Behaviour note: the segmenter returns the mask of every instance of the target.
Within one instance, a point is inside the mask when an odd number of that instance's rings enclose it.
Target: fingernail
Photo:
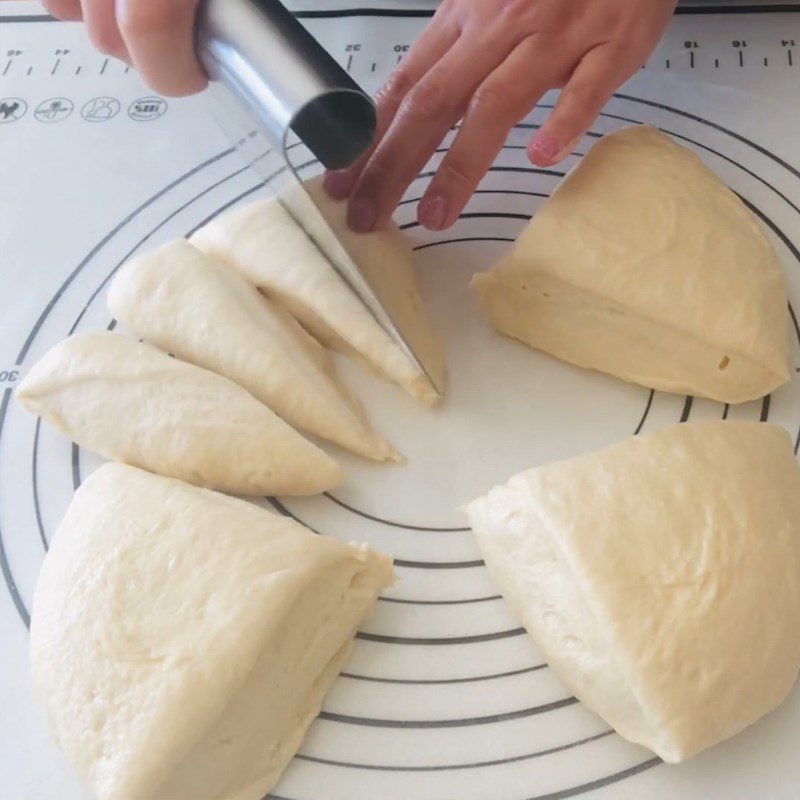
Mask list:
[[[576,137],[556,155],[554,161],[560,161],[570,155],[580,142],[583,137],[580,135]]]
[[[544,135],[537,138],[533,141],[529,147],[529,154],[532,160],[537,159],[549,161],[555,158],[559,153],[561,149],[560,145],[551,137]]]
[[[425,227],[430,230],[439,230],[445,225],[447,214],[447,203],[444,197],[438,193],[424,197],[420,202],[418,208],[418,221]]]
[[[340,170],[327,173],[324,179],[323,185],[328,194],[335,199],[340,200],[346,199],[350,195],[355,184],[355,176],[353,172],[349,170]]]
[[[373,228],[375,224],[377,215],[375,206],[370,200],[364,199],[358,199],[353,201],[349,204],[347,220],[350,227],[354,231],[363,233],[370,232]]]

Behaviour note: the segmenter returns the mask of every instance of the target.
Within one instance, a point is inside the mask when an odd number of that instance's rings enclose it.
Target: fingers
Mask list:
[[[560,95],[553,110],[528,147],[528,156],[533,163],[539,166],[550,166],[565,158],[592,124],[615,90],[629,75],[627,60],[619,57],[618,52],[613,46],[604,45],[592,49],[582,58]]]
[[[48,13],[60,20],[67,21],[78,21],[82,19],[81,5],[79,0],[43,0],[43,4]]]
[[[502,60],[502,50],[476,52],[466,39],[459,39],[455,46],[407,93],[385,135],[366,165],[351,196],[348,212],[348,223],[354,230],[366,232],[387,222],[406,189],[426,163],[449,130],[462,114],[482,78]]]
[[[437,230],[448,227],[454,223],[477,186],[493,162],[506,140],[509,130],[524,117],[552,84],[552,80],[541,67],[540,38],[534,36],[525,40],[516,47],[505,61],[491,73],[474,94],[459,131],[419,204],[418,219],[427,228]]]
[[[93,45],[102,52],[114,57],[130,63],[130,57],[117,24],[114,0],[82,0],[83,18],[86,23],[88,35]]]
[[[146,83],[154,90],[163,95],[174,96],[190,94],[201,90],[207,85],[207,78],[196,58],[194,48],[194,19],[199,0],[116,0],[116,17],[119,30],[132,62]]]
[[[376,96],[377,113],[377,126],[373,145],[367,153],[346,169],[328,173],[325,178],[324,187],[334,199],[344,199],[349,197],[370,157],[388,130],[402,102],[408,93],[425,75],[450,49],[458,39],[458,31],[456,26],[445,21],[438,23],[435,17]]]

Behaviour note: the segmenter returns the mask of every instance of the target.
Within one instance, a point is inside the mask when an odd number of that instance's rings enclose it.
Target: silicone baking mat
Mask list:
[[[434,234],[416,226],[413,201],[421,195],[431,168],[414,181],[396,217],[415,245],[426,302],[447,348],[451,388],[442,409],[425,411],[395,389],[342,362],[341,371],[363,398],[377,427],[409,457],[407,467],[376,466],[345,457],[346,481],[336,492],[315,499],[263,501],[326,534],[369,542],[395,556],[399,579],[359,634],[354,654],[273,797],[295,800],[543,800],[584,795],[597,798],[795,798],[800,780],[796,744],[800,729],[798,692],[756,727],[682,766],[664,767],[649,752],[625,742],[571,697],[510,614],[489,579],[457,507],[523,468],[592,449],[674,422],[710,418],[769,419],[800,437],[800,378],[760,402],[737,407],[653,392],[568,366],[491,333],[468,288],[469,276],[495,262],[562,176],[602,133],[627,124],[654,123],[700,154],[765,222],[786,269],[792,301],[800,309],[800,147],[796,88],[800,74],[800,13],[743,9],[734,14],[696,7],[676,17],[659,50],[609,105],[568,161],[553,170],[533,169],[523,147],[548,110],[549,97],[518,127],[456,226]],[[260,184],[208,118],[203,99],[165,100],[147,91],[133,73],[90,49],[79,26],[43,20],[34,4],[4,2],[0,22],[0,384],[0,718],[0,797],[75,800],[89,796],[50,740],[33,699],[27,674],[27,634],[32,594],[41,561],[74,489],[100,461],[20,410],[11,397],[14,384],[44,350],[68,333],[111,325],[104,297],[109,278],[130,255],[189,232],[227,207],[257,196]],[[368,90],[376,89],[427,21],[430,4],[375,3],[367,10],[331,2],[299,6],[309,27]],[[792,317],[792,373],[800,369],[800,331]]]

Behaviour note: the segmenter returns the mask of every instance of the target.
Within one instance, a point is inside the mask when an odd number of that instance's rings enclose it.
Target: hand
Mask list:
[[[349,196],[348,222],[355,231],[367,231],[386,223],[403,195],[453,125],[462,120],[459,132],[418,205],[418,220],[434,231],[452,225],[500,150],[511,128],[525,117],[549,88],[563,87],[555,108],[528,146],[528,158],[538,166],[550,166],[567,156],[618,86],[639,69],[657,43],[672,14],[676,0],[444,0],[432,20],[378,96],[377,147],[354,166],[326,176],[325,188],[339,200]]]
[[[194,45],[194,18],[200,0],[42,0],[49,13],[63,20],[85,20],[91,42],[100,50],[135,67],[149,87],[162,95],[173,96],[190,94],[205,89],[207,79],[195,56]]]

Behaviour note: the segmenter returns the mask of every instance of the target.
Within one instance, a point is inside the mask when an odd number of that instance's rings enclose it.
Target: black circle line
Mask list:
[[[497,766],[529,760],[567,750],[602,739],[614,733],[613,728],[573,742],[526,754],[488,761],[458,764],[423,766],[409,766],[377,765],[338,761],[300,754],[295,756],[298,760],[345,768],[372,771],[407,772],[420,772],[453,771]]]
[[[398,729],[434,729],[468,727],[505,722],[546,713],[576,704],[578,700],[574,697],[569,697],[536,706],[509,712],[503,712],[491,715],[466,718],[430,720],[400,720],[362,717],[322,711],[318,718],[328,721],[359,726]]]
[[[158,192],[113,229],[100,243],[96,245],[67,279],[59,291],[46,306],[29,336],[17,360],[21,362],[43,322],[65,289],[78,273],[100,248],[138,213],[183,180],[213,162],[233,152],[230,148],[198,166]],[[668,106],[627,95],[617,94],[622,99],[670,111],[680,116],[686,117],[723,132],[749,145],[769,158],[789,169],[793,174],[798,175],[797,171],[777,156],[759,145],[719,125],[692,114],[675,109]],[[0,566],[15,605],[24,623],[29,625],[29,616],[18,592],[10,570],[1,532],[0,535]],[[10,390],[7,390],[0,408],[0,435],[5,420]],[[800,430],[794,447],[796,452],[800,447]],[[781,196],[777,189],[767,184],[777,194]],[[424,245],[414,249],[422,249],[432,245]]]
[[[340,677],[356,680],[370,682],[409,685],[445,685],[465,683],[480,682],[502,678],[510,677],[542,670],[547,668],[548,664],[542,663],[528,667],[510,671],[485,675],[462,678],[438,679],[400,679],[372,676],[368,676],[344,672],[340,673]]]
[[[654,108],[668,111],[708,126],[726,134],[739,141],[751,147],[763,155],[771,159],[786,169],[796,177],[800,179],[800,171],[784,160],[757,143],[725,127],[688,112],[679,110],[664,104],[620,93],[614,93],[614,97]]]
[[[466,236],[457,238],[435,241],[412,247],[415,252],[442,245],[449,244],[473,241],[488,242],[514,242],[514,238],[504,237],[472,237]]]
[[[658,125],[658,129],[674,137],[690,143],[717,156],[722,159],[732,164],[770,189],[783,200],[795,211],[800,213],[800,208],[779,190],[765,179],[745,166],[735,159],[728,156],[709,146],[689,137]],[[627,117],[604,112],[602,116],[621,121],[643,124],[640,121]],[[592,136],[598,136],[592,132],[588,132],[587,135]]]
[[[41,425],[41,417],[37,417],[35,427],[32,462],[32,487],[33,491],[35,516],[39,534],[45,553],[47,553],[49,548],[48,542],[45,534],[39,500],[38,463],[38,447]]]
[[[72,282],[98,252],[124,227],[143,211],[166,194],[166,193],[204,168],[235,152],[232,148],[207,160],[164,187],[139,206],[118,224],[96,244],[67,278],[49,302],[35,324],[18,356],[17,363],[22,363],[34,339],[50,312]],[[8,562],[3,539],[0,532],[0,567],[15,606],[25,626],[30,627],[30,615],[16,587]],[[188,203],[165,219],[145,237],[141,240],[137,247],[184,208],[221,183],[239,174],[244,170],[238,170],[225,179],[217,183],[197,195]],[[73,485],[75,489],[80,485],[79,462],[79,448],[73,444],[72,449],[72,463]],[[84,306],[71,330],[75,328],[93,300],[110,277],[112,272]],[[0,436],[5,421],[8,398],[6,397],[0,410]],[[233,202],[237,202],[262,186],[263,182],[240,194]],[[34,493],[36,519],[42,519],[38,493]],[[38,451],[38,440],[34,440],[35,458]],[[39,535],[45,536],[42,530]],[[121,261],[114,271],[120,267]]]
[[[789,311],[792,323],[799,342],[800,342],[800,324],[790,301],[789,306]]]
[[[42,316],[38,319],[33,334],[37,333],[49,313],[69,285],[105,244],[142,211],[178,184],[174,182],[158,192],[129,215],[97,244],[70,275],[45,308]],[[245,171],[246,167],[236,171],[205,189],[164,219],[143,238],[139,242],[110,272],[82,308],[70,331],[73,332],[93,301],[111,277],[138,247],[183,210],[215,188]],[[80,448],[73,442],[72,449],[72,483],[74,490],[80,486]],[[12,594],[12,599],[26,627],[30,627],[30,615],[20,596]],[[186,180],[200,170],[235,151],[227,150],[186,173],[182,179]],[[261,182],[240,193],[223,208],[238,202],[262,187],[265,183]],[[0,536],[0,565],[5,578],[6,566],[10,575],[4,544]],[[38,491],[34,490],[34,507],[37,520],[41,521],[41,509]],[[31,345],[35,336],[29,337],[19,357],[20,361]],[[34,439],[34,463],[38,462],[38,435]],[[42,524],[39,522],[39,533],[46,544],[46,538]],[[4,412],[0,417],[0,434],[5,417]],[[221,213],[223,209],[217,209],[216,214]],[[38,484],[34,480],[34,488]],[[37,419],[37,434],[39,423]]]
[[[396,566],[415,568],[463,568],[483,565],[483,561],[463,562],[429,562],[397,560]],[[796,259],[800,262],[800,253],[771,219],[753,204],[740,195],[742,202],[762,219],[781,239],[792,252]],[[182,211],[195,200],[212,190],[222,183],[242,173],[246,167],[233,173],[226,178],[216,183],[179,208],[164,220],[133,248],[132,252],[136,249],[157,230],[176,215]],[[71,332],[78,323],[88,307],[115,270],[119,268],[119,263],[97,290],[93,294],[76,321]],[[680,421],[686,423],[690,414],[694,398],[687,396],[681,416]],[[77,477],[77,457],[76,452],[77,448],[73,444],[73,472],[75,487],[80,483]],[[769,410],[769,395],[762,402],[761,421],[766,421]],[[636,431],[637,434],[644,423],[652,401],[652,391],[643,416]],[[257,185],[243,193],[244,197],[256,190],[261,185]],[[493,214],[475,214],[466,216],[491,217]],[[356,513],[360,513],[342,503],[338,503]],[[530,218],[526,215],[502,215],[506,216],[521,216]],[[368,518],[378,521],[383,521],[370,516]],[[233,201],[237,203],[241,196]],[[121,263],[128,258],[130,252]],[[288,515],[297,519],[293,514]],[[536,171],[526,169],[522,171]],[[282,510],[286,514],[289,510]],[[282,505],[280,509],[286,509]],[[430,244],[440,244],[440,242]]]
[[[32,343],[48,315],[69,286],[88,263],[117,233],[143,211],[167,193],[203,169],[235,152],[234,148],[229,148],[203,162],[182,175],[158,191],[132,211],[95,245],[65,280],[47,304],[34,325],[19,353],[16,363],[22,364]]]
[[[223,184],[249,170],[249,166],[244,166],[207,187],[174,210],[157,225],[151,229],[118,261],[92,293],[70,328],[69,335],[73,334],[89,307],[99,294],[118,271],[139,248],[164,226],[198,200]],[[263,183],[253,186],[242,195],[246,196],[258,190]]]
[[[0,528],[0,571],[1,571],[13,603],[25,627],[29,629],[30,625],[30,616],[19,591],[11,571],[2,535],[2,531]],[[2,402],[0,405],[0,436],[2,433],[2,429],[5,422],[8,406],[13,390],[9,387],[4,390]]]
[[[618,772],[580,785],[572,788],[527,798],[525,800],[563,800],[615,783],[638,774],[663,763],[660,758],[655,757]]]
[[[73,482],[73,491],[77,491],[82,482],[80,463],[80,449],[77,444],[73,442],[71,448],[71,467]]]
[[[770,229],[783,243],[789,250],[795,259],[800,267],[800,251],[777,224],[764,212],[754,204],[740,195],[737,195],[746,206],[764,222]],[[791,304],[789,304],[789,312],[798,341],[800,345],[800,325],[798,325],[797,318]],[[761,421],[766,421],[769,413],[769,394],[762,401]],[[799,426],[795,453],[800,447],[800,428]]]
[[[655,757],[618,772],[603,777],[568,789],[561,790],[543,795],[525,798],[525,800],[565,800],[621,781],[663,763],[660,758]],[[281,795],[269,794],[263,800],[299,800],[296,798],[290,798]]]
[[[393,559],[394,566],[422,568],[456,568],[482,566],[484,562],[416,562]],[[380,596],[377,601],[411,604],[416,605],[451,605],[489,601],[497,599],[497,596],[471,599],[446,601],[426,601],[406,599],[390,598]],[[303,525],[320,536],[320,532],[299,518],[279,500],[274,497],[267,497],[266,500],[281,514]]]
[[[381,597],[381,601],[401,604],[424,605],[455,605],[470,604],[501,600],[503,595],[494,595],[475,598],[449,600],[415,600],[387,597]]]
[[[481,634],[452,637],[406,637],[358,632],[355,637],[361,640],[384,644],[437,646],[473,644],[505,639],[525,635],[525,629],[520,627],[513,629],[485,634]]]
[[[404,639],[401,637],[393,637],[364,634],[359,634],[360,637],[367,640],[397,643],[420,644],[443,643],[464,643],[469,640],[473,641],[488,640],[499,638],[504,638],[508,635],[519,635],[515,632],[502,632],[499,636],[496,634],[484,634],[477,638],[473,637],[456,637],[455,640],[444,640]],[[458,568],[466,566],[480,566],[484,564],[481,561],[473,562],[441,562],[437,563],[427,562],[396,560],[395,563],[398,566],[421,568]],[[218,182],[174,212],[171,216],[167,217],[159,226],[152,231],[141,241],[144,241],[173,217],[182,211],[199,197],[215,188],[226,180],[229,180],[242,172],[247,168],[243,168],[229,176],[228,178]],[[766,216],[744,198],[740,196],[740,198],[753,212],[758,214],[782,239],[792,249],[791,244],[777,227]],[[472,217],[481,218],[493,217],[530,219],[530,215],[506,214],[476,213],[461,214],[462,218],[468,218]],[[73,475],[76,489],[80,481],[77,467],[78,459],[77,447],[73,444]],[[684,422],[688,419],[692,406],[693,398],[687,396],[680,422]],[[635,433],[640,431],[648,414],[653,398],[653,391],[651,390],[645,411]],[[766,396],[763,401],[761,416],[761,421],[766,421],[769,410],[769,396]],[[261,183],[234,199],[229,205],[239,201],[242,197],[251,193],[265,184]],[[331,497],[336,502],[348,509],[357,513],[362,513],[342,503]],[[98,289],[86,305],[84,311],[93,300],[99,290]],[[522,171],[529,172],[540,172],[540,170],[526,168]],[[786,198],[769,184],[766,184],[784,199]],[[383,521],[369,515],[361,514],[375,521]],[[301,168],[307,167],[316,162],[312,161],[302,165]],[[209,218],[210,219],[222,212],[223,209],[218,209],[216,213]],[[695,144],[699,143],[685,137],[680,137]],[[403,227],[413,227],[419,223],[412,223]],[[739,163],[728,159],[737,166],[741,167]],[[627,121],[636,122],[636,120],[621,118]],[[742,169],[752,175],[750,171],[742,167]],[[83,313],[83,311],[76,322],[77,325]],[[794,251],[797,258],[800,260],[800,256]],[[520,633],[524,633],[524,629],[519,629]],[[553,171],[543,171],[549,174]],[[795,210],[797,210],[795,206],[790,203]],[[800,441],[800,434],[798,434],[798,441]],[[135,246],[138,248],[142,242]]]
[[[484,189],[479,188],[472,194],[490,194],[517,195],[543,198],[547,198],[551,195],[549,193],[535,192],[519,190]],[[397,205],[400,206],[416,203],[420,201],[423,197],[419,196],[402,200]]]
[[[638,435],[641,431],[645,423],[647,417],[651,408],[654,397],[655,390],[651,388],[649,394],[647,402],[642,416],[633,434],[634,436]]]
[[[531,221],[532,215],[528,214],[505,212],[466,212],[459,215],[459,221],[463,219],[475,219],[479,218],[498,219],[515,219],[527,221]],[[415,220],[398,226],[400,230],[407,230],[422,226],[420,222]]]
[[[436,562],[428,561],[399,559],[395,558],[393,562],[395,566],[403,568],[422,569],[465,569],[476,568],[486,566],[483,560],[458,561],[450,562]]]
[[[579,791],[587,791],[592,788],[596,788],[606,784],[643,770],[660,763],[659,759],[652,759],[637,766],[611,777],[611,781],[607,778],[584,785],[584,787],[575,787]],[[797,174],[791,167],[759,146],[719,126],[697,117],[676,110],[660,104],[650,103],[646,101],[639,101],[638,98],[629,98],[625,97],[625,99],[630,99],[634,101],[644,102],[644,103],[685,115],[716,128],[722,130],[747,143],[752,145],[756,149],[768,156],[772,157]],[[2,563],[4,575],[10,588],[15,587],[9,570],[4,547],[2,547],[2,539],[0,539],[0,551],[2,554]],[[539,800],[545,800],[545,797],[555,800],[556,797],[564,797],[574,795],[577,791],[575,789],[571,790],[567,790],[567,793],[562,792],[545,796],[540,796]],[[3,406],[0,410],[0,431],[5,418],[5,414],[7,407],[8,397],[11,391],[6,391],[4,399]],[[46,308],[40,320],[47,315],[58,298],[56,296],[51,302],[50,308]],[[29,346],[38,331],[34,330],[29,336],[29,341],[25,344]],[[166,191],[171,187],[166,187],[162,192]],[[800,444],[800,434],[798,437],[798,444]],[[18,593],[15,600],[19,598]],[[22,607],[24,612],[24,604]],[[27,616],[27,611],[24,615]],[[19,612],[19,605],[17,606]]]
[[[771,395],[767,393],[762,400],[762,404],[759,421],[762,422],[766,422],[768,419],[770,409],[770,405]]]
[[[612,776],[566,791],[528,799],[530,800],[552,800],[570,796],[611,783],[660,763],[659,759],[653,759]],[[796,174],[795,170],[761,147],[720,126],[698,117],[666,106],[620,95],[624,98],[672,111],[723,131],[751,145],[756,149],[787,167]],[[20,598],[10,571],[4,547],[0,536],[0,563],[7,584],[18,611],[25,623],[27,616],[27,612]],[[58,298],[57,295],[46,308],[34,330],[33,329],[23,350],[24,355],[34,338],[43,320],[49,313]],[[2,406],[0,406],[0,433],[5,420],[11,389],[5,391]],[[166,187],[160,192],[162,194],[172,187]],[[95,247],[94,253],[103,245]],[[798,445],[800,445],[800,435],[798,435]],[[276,795],[273,800],[280,800]]]
[[[340,499],[328,492],[324,492],[324,496],[341,507],[357,515],[369,520],[393,527],[409,530],[423,532],[446,533],[456,533],[467,532],[471,529],[468,527],[427,527],[388,521],[359,510],[349,505]]]
[[[398,559],[394,558],[393,562],[394,566],[419,569],[460,569],[481,567],[484,566],[484,560],[479,560],[448,562],[438,562]],[[284,516],[288,517],[304,526],[313,532],[319,535],[319,531],[300,518],[283,504],[280,500],[274,497],[266,497],[267,501]]]

